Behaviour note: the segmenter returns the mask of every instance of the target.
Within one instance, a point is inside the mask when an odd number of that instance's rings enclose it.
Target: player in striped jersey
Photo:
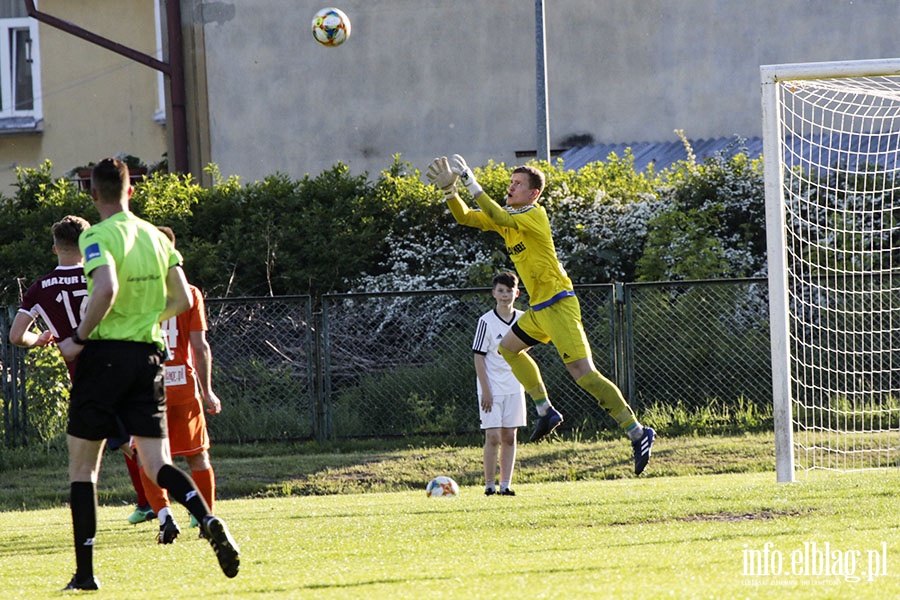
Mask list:
[[[53,251],[57,256],[58,265],[54,270],[35,281],[25,292],[18,312],[10,328],[10,342],[22,347],[44,346],[71,336],[83,315],[84,301],[87,297],[87,281],[83,269],[83,258],[77,242],[81,233],[90,227],[89,222],[81,217],[68,215],[52,226]],[[128,435],[109,439],[106,445],[112,450],[122,450],[133,486],[137,495],[137,507],[128,519],[130,523],[135,524],[155,518],[145,495],[140,476],[140,470],[128,443]],[[39,334],[33,332],[32,327],[39,318],[49,328]],[[65,361],[71,381],[74,377],[77,359]]]
[[[530,307],[501,341],[500,352],[535,403],[539,416],[531,441],[536,441],[552,432],[563,420],[562,415],[551,405],[539,368],[527,351],[536,344],[552,342],[576,383],[593,396],[627,434],[632,443],[635,474],[640,474],[648,463],[655,434],[653,430],[640,424],[617,386],[599,372],[593,364],[591,350],[582,324],[580,307],[570,279],[558,260],[546,210],[537,202],[545,185],[544,173],[532,166],[520,166],[513,170],[507,192],[505,208],[486,195],[462,156],[454,155],[450,161],[447,157],[435,158],[426,172],[429,180],[443,190],[451,212],[458,223],[499,234],[506,241],[507,250],[529,295]],[[479,210],[471,210],[457,194],[457,179],[464,184],[477,203]]]
[[[25,292],[17,314],[10,328],[10,341],[14,344],[23,347],[45,346],[70,336],[81,319],[83,302],[87,297],[87,281],[83,271],[82,256],[78,246],[78,236],[91,225],[81,217],[69,215],[53,225],[51,231],[53,238],[53,251],[57,256],[58,265],[54,270],[37,279]],[[38,334],[32,331],[32,326],[39,317],[49,329]],[[65,361],[71,379],[74,375],[74,371],[77,360]]]
[[[519,294],[518,278],[514,273],[504,272],[495,276],[492,281],[492,295],[496,302],[495,308],[481,316],[478,321],[473,346],[481,426],[485,433],[483,460],[486,490],[485,495],[494,495],[498,448],[500,456],[500,495],[516,495],[510,488],[514,467],[517,445],[517,428],[526,425],[526,407],[524,390],[499,352],[500,341],[507,333],[515,320],[524,313],[513,306]]]

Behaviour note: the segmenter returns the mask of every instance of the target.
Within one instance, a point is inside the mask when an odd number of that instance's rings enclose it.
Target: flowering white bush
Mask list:
[[[647,236],[647,224],[663,207],[659,199],[649,194],[641,194],[638,201],[626,201],[606,195],[604,191],[598,189],[591,200],[569,196],[557,199],[551,219],[558,256],[565,266],[570,277],[577,283],[590,283],[633,280],[635,266],[643,251]]]
[[[635,171],[631,154],[588,165],[576,172],[565,170],[562,164],[535,163],[547,175],[547,185],[541,200],[549,215],[559,258],[575,283],[603,283],[612,281],[701,279],[719,277],[748,277],[765,275],[765,205],[761,163],[740,152],[711,158],[699,165],[688,159],[661,173]],[[375,274],[364,274],[355,280],[353,289],[360,291],[396,291],[487,286],[495,272],[513,268],[500,236],[457,225],[445,207],[413,215],[398,212],[397,223],[386,240],[388,251]],[[507,184],[512,168],[492,162],[475,173],[485,189],[498,198]],[[431,200],[443,204],[436,192]]]

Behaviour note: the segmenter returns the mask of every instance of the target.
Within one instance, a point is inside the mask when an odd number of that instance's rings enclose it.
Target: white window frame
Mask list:
[[[0,123],[8,126],[10,121],[19,123],[23,129],[34,128],[43,119],[42,105],[40,55],[40,47],[38,35],[38,24],[36,20],[26,17],[0,18],[0,93],[2,93],[2,104],[0,104]],[[14,51],[10,42],[10,32],[16,29],[28,29],[31,38],[30,51],[30,57],[32,68],[32,88],[33,108],[25,110],[15,110],[14,77],[12,55]]]

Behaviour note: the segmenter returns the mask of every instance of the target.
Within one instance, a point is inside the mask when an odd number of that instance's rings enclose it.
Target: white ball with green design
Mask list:
[[[330,7],[319,10],[315,15],[312,21],[312,32],[315,39],[319,44],[330,47],[338,46],[342,44],[349,38],[351,31],[351,22],[345,13],[339,9]]]
[[[431,480],[426,487],[426,493],[429,498],[455,498],[459,493],[459,486],[452,478],[445,476],[438,476]]]

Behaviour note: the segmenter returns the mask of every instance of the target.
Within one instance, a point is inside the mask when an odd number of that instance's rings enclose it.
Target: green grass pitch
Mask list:
[[[464,486],[456,499],[428,499],[422,491],[228,500],[217,506],[242,548],[241,572],[234,580],[223,577],[208,544],[187,528],[188,517],[179,506],[175,512],[184,528],[175,545],[159,546],[155,542],[156,521],[135,526],[125,523],[131,506],[105,506],[100,509],[94,568],[103,588],[91,597],[159,599],[213,597],[335,599],[360,598],[781,598],[900,598],[900,540],[897,535],[897,491],[900,487],[900,473],[894,470],[844,474],[813,473],[792,484],[777,484],[773,473],[731,474],[523,484],[516,486],[517,497],[484,497],[480,487]],[[0,585],[5,597],[39,598],[72,597],[60,591],[74,571],[70,516],[66,508],[0,512]]]

